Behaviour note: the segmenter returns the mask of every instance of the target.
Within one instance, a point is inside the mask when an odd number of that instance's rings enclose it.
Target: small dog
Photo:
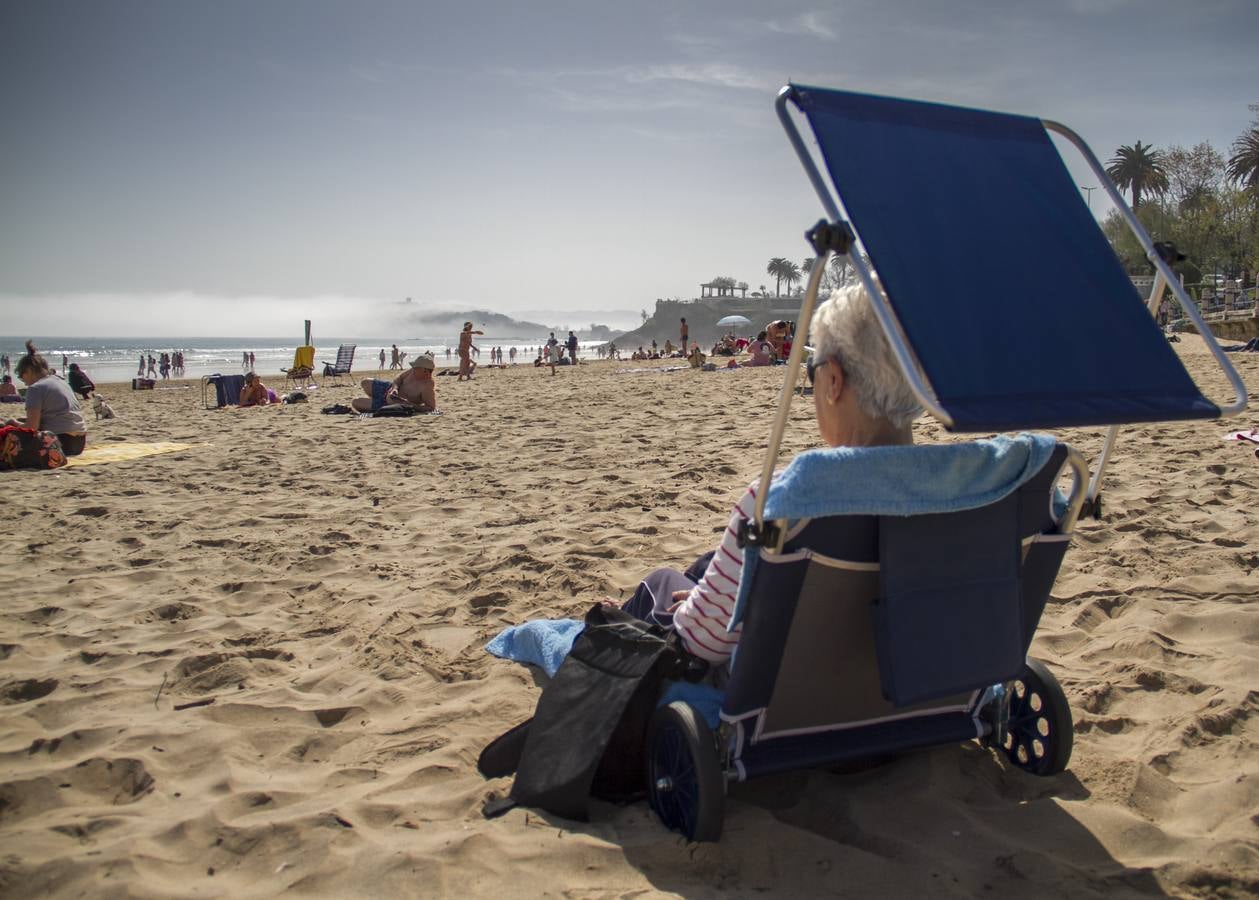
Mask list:
[[[98,395],[94,394],[92,398],[92,404],[96,417],[97,421],[104,419],[112,419],[116,418],[115,412],[105,399]]]

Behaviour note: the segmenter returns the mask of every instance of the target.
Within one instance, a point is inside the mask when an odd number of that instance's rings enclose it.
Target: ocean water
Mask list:
[[[161,352],[183,351],[185,362],[185,378],[199,378],[205,375],[246,372],[241,353],[254,352],[254,371],[263,376],[274,376],[292,365],[297,342],[278,338],[191,338],[184,337],[100,338],[33,336],[34,343],[51,366],[60,372],[71,363],[76,363],[98,384],[128,382],[137,375],[141,353],[159,358]],[[368,374],[380,369],[380,349],[385,349],[385,368],[389,367],[392,342],[374,338],[332,338],[316,341],[316,369],[320,370],[322,362],[334,362],[340,344],[356,344],[353,371]],[[532,364],[538,347],[550,336],[544,333],[536,337],[477,335],[474,342],[482,351],[477,363],[488,364],[490,347],[502,347],[505,362],[510,362],[509,351],[514,346],[517,350],[517,363]],[[399,350],[406,353],[408,362],[420,353],[433,352],[439,367],[457,364],[455,334],[448,337],[417,337],[398,343]],[[25,337],[0,336],[0,353],[8,356],[13,366],[24,352]],[[602,341],[581,342],[578,355],[582,358],[593,358]]]

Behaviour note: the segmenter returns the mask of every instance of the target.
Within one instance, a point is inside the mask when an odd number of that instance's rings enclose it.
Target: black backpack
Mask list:
[[[638,619],[618,609],[596,604],[586,613],[586,625],[554,677],[544,688],[533,717],[492,741],[479,756],[478,768],[485,777],[502,777],[517,773],[508,797],[488,800],[482,812],[492,818],[518,806],[536,807],[573,820],[587,821],[589,796],[616,802],[630,802],[646,796],[645,742],[648,726],[666,680],[700,680],[708,665],[683,650],[676,633]]]

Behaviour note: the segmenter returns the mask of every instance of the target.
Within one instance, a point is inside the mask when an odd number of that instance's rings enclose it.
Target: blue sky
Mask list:
[[[1259,4],[1253,0],[1093,0],[758,2],[296,2],[77,2],[0,0],[0,301],[6,332],[49,334],[283,334],[304,316],[327,322],[322,333],[382,333],[357,321],[391,322],[403,297],[432,308],[484,307],[559,324],[625,320],[660,297],[695,295],[699,283],[721,273],[760,286],[770,256],[805,257],[802,233],[822,212],[773,115],[774,93],[787,80],[1034,114],[1071,124],[1105,160],[1120,143],[1193,144],[1207,139],[1224,153],[1253,117],[1246,104],[1259,102]]]

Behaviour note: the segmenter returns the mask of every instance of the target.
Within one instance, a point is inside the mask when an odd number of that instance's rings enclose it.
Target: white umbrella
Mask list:
[[[751,324],[751,320],[741,315],[729,315],[719,320],[716,324],[718,326],[745,326]]]

